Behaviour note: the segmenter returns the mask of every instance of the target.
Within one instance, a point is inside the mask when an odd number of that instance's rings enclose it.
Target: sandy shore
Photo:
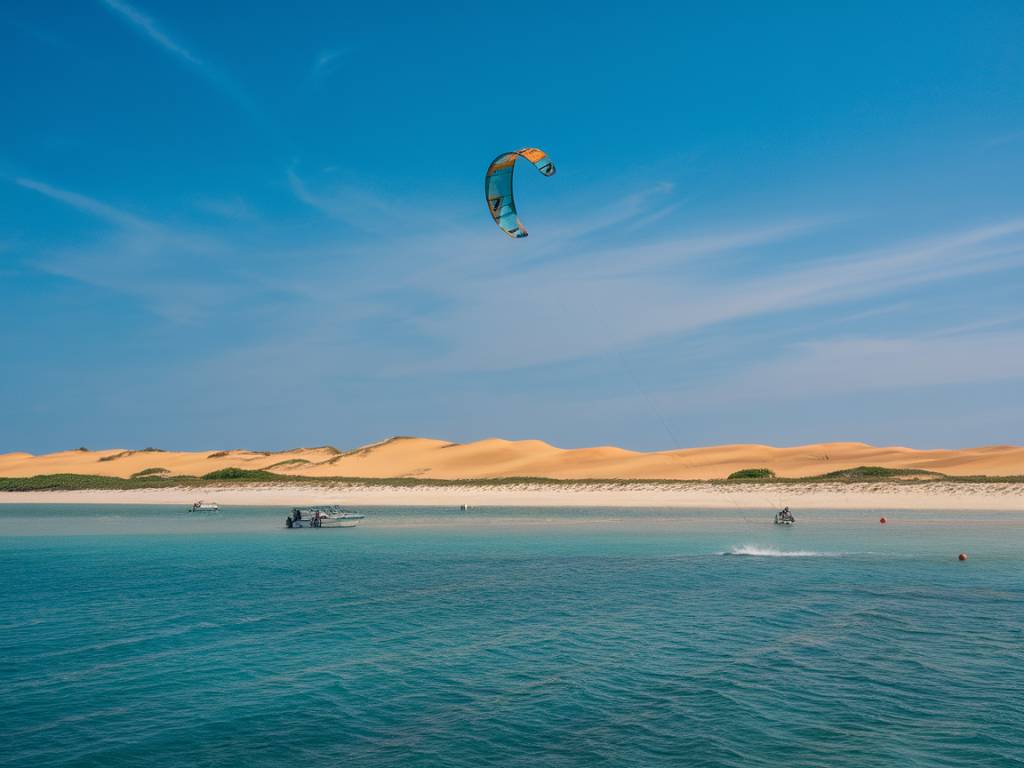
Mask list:
[[[266,485],[239,487],[169,488],[116,491],[100,490],[20,492],[0,493],[0,504],[66,503],[187,505],[199,498],[224,505],[279,506],[318,503],[336,503],[371,506],[496,507],[543,507],[547,506],[777,509],[784,505],[800,508],[833,509],[934,509],[1024,511],[1024,483],[961,483],[931,482],[918,485],[893,483],[750,485],[729,485],[701,483],[673,486],[586,483],[561,486],[521,484],[495,487],[399,487],[333,484],[321,486],[296,486]]]

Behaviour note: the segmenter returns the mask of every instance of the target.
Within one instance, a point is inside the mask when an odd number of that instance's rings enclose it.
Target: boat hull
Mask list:
[[[323,528],[350,528],[358,526],[361,520],[357,519],[350,520],[323,520],[321,526]]]
[[[358,526],[362,521],[364,517],[339,518],[321,518],[318,525],[313,525],[314,521],[305,519],[292,522],[290,528],[317,528],[321,529],[334,528],[352,528]]]

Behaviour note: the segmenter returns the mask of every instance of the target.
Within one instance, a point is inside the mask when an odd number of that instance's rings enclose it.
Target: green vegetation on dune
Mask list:
[[[68,474],[39,475],[25,478],[0,478],[0,492],[67,490],[129,490],[147,488],[170,488],[188,485],[197,478],[177,476],[167,478],[155,475],[128,479],[96,475]]]
[[[165,453],[167,452],[163,449],[152,447],[148,447],[138,450],[128,450],[107,456],[98,458],[100,462],[110,461],[134,455],[138,453]],[[86,449],[78,449],[82,451]]]
[[[206,480],[275,480],[284,476],[263,470],[248,470],[232,467],[222,469],[202,475],[201,479]]]
[[[759,479],[772,479],[777,476],[772,470],[765,468],[750,468],[736,471],[730,474],[727,479],[732,480]]]
[[[281,467],[296,466],[313,463],[306,459],[295,458],[293,459],[283,460],[267,467],[267,471]]]
[[[123,451],[118,453],[107,456],[103,456],[98,459],[99,462],[106,462],[115,460],[124,457],[131,455],[132,451]]]
[[[150,467],[142,470],[131,475],[131,478],[137,478],[158,475],[170,475],[170,470],[160,467]]]
[[[815,477],[814,479],[831,480],[872,480],[911,477],[945,479],[950,477],[938,472],[916,469],[887,468],[876,466],[860,466],[853,468],[838,470]]]

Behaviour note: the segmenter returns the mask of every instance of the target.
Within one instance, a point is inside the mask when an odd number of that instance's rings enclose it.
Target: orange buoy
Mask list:
[[[887,523],[887,519],[885,517],[881,517],[879,521],[883,525]]]
[[[966,554],[964,553],[960,553],[958,557],[958,560],[962,562],[962,561],[966,561],[968,558]]]

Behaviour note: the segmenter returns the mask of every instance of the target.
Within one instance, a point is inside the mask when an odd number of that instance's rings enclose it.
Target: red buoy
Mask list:
[[[966,554],[964,553],[960,553],[958,557],[958,560],[962,562],[962,561],[966,561],[968,558]]]
[[[886,524],[887,523],[887,519],[885,517],[881,517],[879,521],[881,525],[882,524]]]

